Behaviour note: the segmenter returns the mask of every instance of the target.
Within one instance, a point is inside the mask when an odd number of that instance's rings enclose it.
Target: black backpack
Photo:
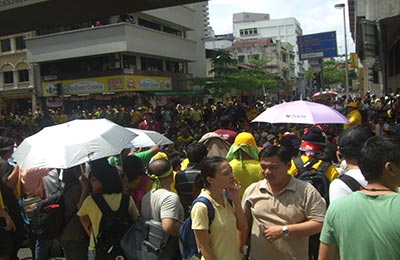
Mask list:
[[[119,208],[117,211],[112,211],[111,209],[105,200],[102,194],[93,195],[93,199],[102,213],[102,217],[100,222],[98,235],[94,239],[95,243],[96,255],[96,260],[104,260],[127,259],[122,250],[120,246],[120,242],[125,233],[127,232],[131,224],[128,212],[129,202],[129,195],[123,193]]]
[[[320,160],[316,158],[312,158],[305,163],[304,164],[300,157],[298,157],[293,160],[298,171],[297,175],[295,177],[301,180],[311,183],[325,200],[327,205],[329,204],[329,187],[330,183],[325,174],[326,171],[330,164],[329,162],[322,162],[316,170],[311,167]]]
[[[65,216],[64,192],[61,188],[54,193],[48,196],[48,198],[39,202],[33,212],[30,222],[32,231],[36,238],[40,239],[51,240],[58,238],[62,233],[66,225],[76,213],[71,215],[67,220]]]

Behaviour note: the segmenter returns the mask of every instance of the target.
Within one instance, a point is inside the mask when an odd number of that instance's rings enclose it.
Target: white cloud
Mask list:
[[[297,19],[301,25],[304,35],[330,31],[337,31],[338,53],[344,53],[343,13],[343,11],[335,8],[334,5],[338,3],[347,3],[346,0],[339,1],[335,0],[243,0],[209,0],[210,23],[216,34],[232,33],[232,17],[233,13],[243,12],[266,13],[270,14],[270,19],[293,17]],[[354,51],[353,41],[350,34],[349,27],[348,18],[346,18],[348,46],[349,52]],[[346,7],[346,17],[348,15]]]

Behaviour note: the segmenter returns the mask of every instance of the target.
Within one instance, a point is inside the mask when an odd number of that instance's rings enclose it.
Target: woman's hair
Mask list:
[[[78,175],[80,168],[79,164],[78,166],[76,166],[63,170],[62,179],[65,185],[64,189],[65,189],[76,184],[79,184],[79,179]]]
[[[96,178],[101,182],[102,186],[102,188],[101,193],[106,194],[121,193],[122,191],[122,184],[117,168],[110,165],[106,159],[98,159],[100,160],[93,161],[91,164],[91,176],[95,177]]]
[[[217,156],[213,156],[203,160],[200,167],[201,171],[200,177],[202,182],[203,187],[209,187],[209,182],[208,184],[207,177],[210,177],[215,178],[217,171],[218,166],[223,162],[227,161],[225,158]]]
[[[129,182],[132,181],[145,174],[145,169],[144,165],[142,161],[139,157],[132,155],[134,156],[129,156],[124,159],[122,164],[124,173],[126,174]]]

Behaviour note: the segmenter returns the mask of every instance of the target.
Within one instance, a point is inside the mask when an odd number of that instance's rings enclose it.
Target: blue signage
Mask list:
[[[316,59],[321,58],[332,57],[336,57],[337,55],[336,31],[327,32],[300,36],[297,36],[297,43],[299,50],[300,60]]]

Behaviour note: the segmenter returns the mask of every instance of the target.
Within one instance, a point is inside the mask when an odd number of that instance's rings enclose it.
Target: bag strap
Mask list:
[[[113,212],[105,200],[103,196],[103,194],[96,194],[92,196],[92,197],[94,201],[102,213],[102,214],[107,215],[111,215]],[[121,199],[121,203],[120,206],[121,208],[122,201]]]
[[[328,168],[331,164],[332,163],[328,162],[322,161],[320,165],[318,166],[317,171],[324,173],[325,173]]]
[[[213,207],[209,199],[205,197],[201,196],[199,196],[193,201],[192,206],[192,208],[194,204],[198,202],[202,202],[203,203],[207,206],[209,222],[209,227],[210,227],[213,220],[215,216],[215,212]]]
[[[118,210],[117,213],[120,218],[124,218],[127,217],[128,213],[128,211],[130,196],[127,194],[122,194],[120,205]]]
[[[298,171],[296,175],[296,177],[300,176],[303,172],[310,170],[315,163],[318,162],[319,159],[315,158],[316,157],[312,157],[306,162],[304,164],[301,158],[302,157],[296,157],[294,160],[295,165]]]
[[[350,176],[346,174],[343,174],[339,176],[339,179],[345,183],[353,192],[360,190],[361,190],[362,186],[357,180]]]

